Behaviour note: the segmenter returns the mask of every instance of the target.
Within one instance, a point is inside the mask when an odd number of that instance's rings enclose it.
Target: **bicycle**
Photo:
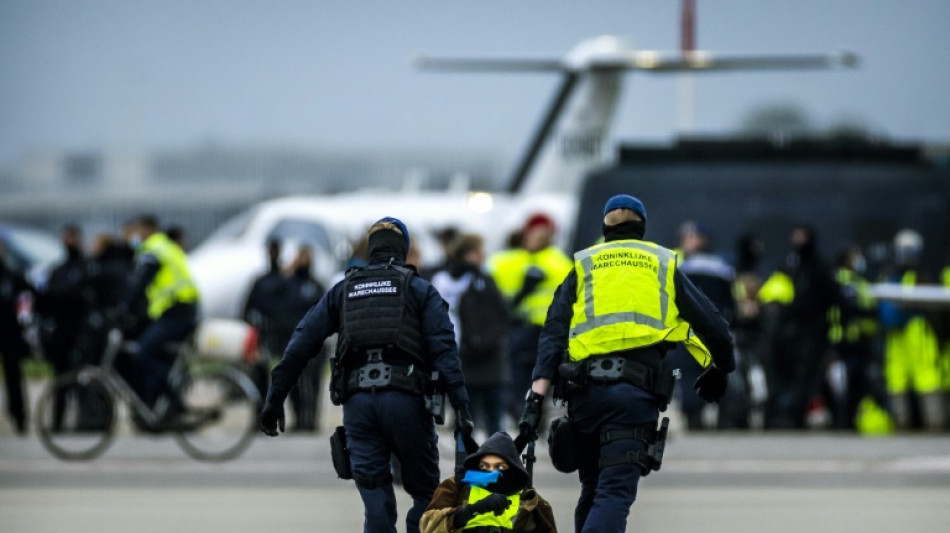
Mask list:
[[[260,403],[260,394],[252,381],[229,361],[211,358],[198,353],[192,341],[166,346],[166,352],[174,357],[168,380],[171,390],[179,396],[183,412],[174,425],[163,425],[163,416],[171,406],[164,396],[150,409],[114,366],[120,353],[134,349],[134,343],[126,342],[120,329],[111,329],[108,334],[102,361],[99,365],[88,365],[52,380],[41,394],[37,406],[36,427],[42,443],[51,454],[62,460],[91,460],[101,455],[111,444],[115,437],[120,419],[128,418],[146,432],[157,435],[171,433],[185,453],[196,460],[221,461],[232,459],[243,453],[257,434],[257,416]],[[89,420],[89,408],[95,408],[96,419]],[[121,417],[120,406],[125,404],[128,417]]]

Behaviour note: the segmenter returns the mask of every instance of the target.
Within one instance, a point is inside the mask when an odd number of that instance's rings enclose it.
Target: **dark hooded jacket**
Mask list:
[[[534,489],[529,487],[530,482],[529,475],[521,461],[520,456],[511,437],[507,433],[500,432],[493,435],[474,453],[465,458],[463,467],[468,470],[477,470],[480,460],[486,455],[497,455],[508,463],[509,469],[503,473],[501,481],[485,487],[490,491],[508,495],[521,492],[520,507],[514,521],[514,531],[544,533],[557,531],[552,509],[549,503],[538,495]],[[469,484],[457,485],[454,476],[443,481],[436,490],[430,503],[420,521],[420,532],[425,533],[450,533],[457,530],[452,525],[454,515],[469,498]]]

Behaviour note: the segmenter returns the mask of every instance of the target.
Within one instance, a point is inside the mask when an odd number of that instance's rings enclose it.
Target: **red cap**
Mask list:
[[[549,226],[552,230],[556,227],[554,221],[548,215],[541,213],[536,213],[529,217],[524,226],[522,231],[527,231],[536,226]]]

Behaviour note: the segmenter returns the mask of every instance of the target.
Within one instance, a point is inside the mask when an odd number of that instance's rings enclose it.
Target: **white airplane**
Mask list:
[[[385,215],[402,218],[421,247],[423,262],[438,262],[442,255],[428,233],[449,226],[484,235],[488,252],[501,248],[510,232],[517,230],[532,213],[543,212],[552,218],[560,230],[558,244],[566,248],[577,210],[576,193],[583,177],[609,162],[607,142],[626,72],[660,73],[764,70],[819,69],[856,65],[854,54],[820,55],[718,56],[708,52],[688,49],[676,54],[630,49],[619,36],[603,36],[581,41],[563,59],[531,59],[419,58],[416,65],[426,70],[484,72],[551,72],[561,75],[561,84],[517,167],[507,192],[470,191],[460,187],[446,191],[360,191],[329,196],[293,197],[262,202],[229,222],[194,251],[190,260],[198,284],[202,291],[205,317],[239,317],[253,278],[265,270],[264,245],[281,224],[311,225],[309,232],[326,234],[326,245],[319,248],[326,254],[316,271],[319,278],[328,282],[332,263],[341,259],[338,234],[353,240],[375,220]]]

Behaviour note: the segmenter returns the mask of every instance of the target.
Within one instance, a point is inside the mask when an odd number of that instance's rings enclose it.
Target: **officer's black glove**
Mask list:
[[[519,421],[519,435],[516,440],[516,446],[521,450],[529,441],[537,439],[537,430],[541,419],[544,396],[529,389],[525,399],[525,404],[522,415]]]
[[[466,449],[469,453],[473,453],[478,448],[478,444],[474,440],[472,436],[474,429],[474,424],[468,408],[468,404],[461,404],[454,407],[457,421],[457,427],[462,437],[463,443]]]
[[[278,436],[278,431],[285,432],[285,419],[284,410],[282,405],[274,405],[266,401],[260,415],[260,427],[262,432],[266,435],[273,437]]]
[[[726,373],[714,366],[710,366],[697,378],[694,384],[694,388],[699,396],[709,403],[717,402],[724,394],[726,390],[728,378]]]

